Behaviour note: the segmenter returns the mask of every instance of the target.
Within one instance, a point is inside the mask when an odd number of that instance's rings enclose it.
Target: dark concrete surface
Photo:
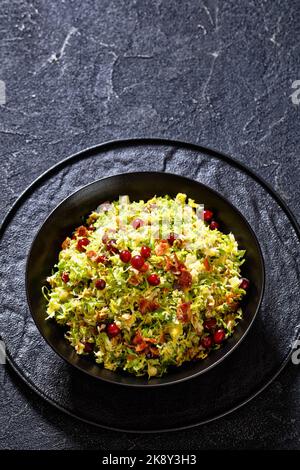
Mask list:
[[[284,1],[158,0],[45,1],[1,1],[0,22],[0,79],[6,83],[6,103],[0,106],[0,215],[1,219],[20,193],[37,176],[51,165],[72,153],[106,140],[128,137],[162,137],[177,138],[207,145],[228,153],[251,167],[271,183],[300,220],[299,151],[299,100],[291,84],[300,79],[300,30],[299,23],[300,5],[297,0]],[[100,430],[76,421],[55,410],[33,394],[8,367],[0,366],[0,447],[19,449],[154,449],[163,450],[219,448],[267,448],[300,449],[299,396],[300,378],[299,367],[290,364],[274,383],[259,397],[242,409],[223,419],[197,429],[171,434],[147,436],[128,435]]]

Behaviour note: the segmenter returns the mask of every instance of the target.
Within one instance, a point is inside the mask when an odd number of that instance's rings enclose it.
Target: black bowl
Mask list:
[[[32,316],[41,334],[56,353],[70,364],[96,378],[117,384],[132,386],[157,386],[171,384],[192,378],[207,371],[218,364],[233,351],[245,336],[257,313],[264,291],[264,264],[261,250],[256,237],[248,223],[239,211],[229,202],[215,191],[200,183],[178,175],[156,172],[142,172],[116,175],[99,180],[84,187],[67,198],[49,215],[37,234],[32,244],[27,263],[26,276],[27,297]],[[118,199],[118,195],[129,195],[131,201],[141,199],[148,199],[156,195],[167,195],[174,196],[179,192],[183,192],[196,201],[213,210],[223,232],[227,233],[232,232],[238,241],[239,247],[246,250],[246,261],[243,266],[242,275],[250,280],[250,287],[243,303],[244,315],[234,333],[219,350],[214,351],[204,360],[187,364],[171,370],[161,378],[134,377],[121,372],[108,371],[95,363],[92,357],[77,355],[64,336],[64,329],[53,321],[46,321],[46,302],[41,291],[58,257],[62,242],[77,226],[82,224],[82,218],[88,215],[103,201]]]

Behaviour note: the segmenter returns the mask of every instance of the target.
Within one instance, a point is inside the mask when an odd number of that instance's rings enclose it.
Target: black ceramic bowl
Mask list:
[[[70,364],[96,378],[118,384],[133,386],[157,386],[171,384],[189,379],[205,372],[219,363],[232,352],[245,336],[251,325],[259,308],[264,288],[264,266],[262,254],[256,237],[246,220],[238,210],[222,196],[208,187],[190,179],[172,174],[153,172],[141,172],[118,175],[99,180],[84,187],[64,200],[49,216],[40,229],[32,244],[27,263],[26,278],[27,297],[32,316],[41,334],[53,349]],[[64,330],[53,321],[46,321],[46,302],[41,291],[58,257],[62,241],[78,226],[82,224],[82,218],[88,215],[103,201],[118,199],[119,195],[129,195],[130,200],[147,199],[157,195],[167,195],[174,196],[179,192],[183,192],[196,201],[213,210],[223,232],[227,233],[231,231],[235,236],[240,248],[246,249],[246,261],[243,266],[242,275],[250,280],[250,289],[243,303],[244,316],[235,331],[234,335],[225,342],[222,348],[213,352],[204,360],[187,364],[172,370],[161,378],[134,377],[121,372],[108,371],[95,363],[92,357],[77,355],[64,336]]]

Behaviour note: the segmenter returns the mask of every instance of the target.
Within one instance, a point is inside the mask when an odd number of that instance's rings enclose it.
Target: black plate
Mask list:
[[[40,332],[54,350],[70,364],[94,377],[118,384],[134,386],[154,386],[171,384],[182,381],[203,373],[219,363],[234,350],[244,337],[253,322],[262,298],[264,287],[264,266],[262,254],[254,232],[244,217],[231,203],[214,190],[198,182],[178,175],[156,172],[139,172],[122,174],[99,180],[84,187],[63,201],[50,215],[42,226],[33,242],[27,262],[26,279],[27,298],[33,318]],[[95,364],[93,358],[78,355],[65,339],[63,329],[53,321],[45,321],[46,302],[41,292],[42,287],[54,264],[56,263],[62,240],[73,231],[76,226],[81,225],[83,219],[103,201],[118,199],[119,195],[129,194],[130,200],[147,199],[157,195],[167,195],[174,196],[180,191],[213,210],[221,226],[221,230],[226,233],[232,232],[235,236],[240,248],[246,249],[246,262],[243,266],[242,275],[250,279],[250,288],[243,305],[244,316],[233,335],[221,349],[212,352],[207,359],[174,369],[162,378],[145,379],[107,370]]]

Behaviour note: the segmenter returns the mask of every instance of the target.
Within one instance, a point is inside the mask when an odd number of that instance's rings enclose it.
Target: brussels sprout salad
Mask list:
[[[163,376],[172,365],[178,367],[185,362],[204,359],[211,350],[219,348],[233,332],[243,313],[239,303],[249,287],[249,281],[241,277],[240,270],[246,252],[239,249],[233,234],[222,233],[212,211],[206,209],[180,193],[174,198],[167,196],[131,202],[127,196],[120,196],[119,200],[102,203],[71,236],[63,241],[57,264],[43,289],[44,296],[47,300],[47,317],[66,327],[65,337],[80,355],[92,355],[95,361],[110,370],[122,370],[134,375]]]

